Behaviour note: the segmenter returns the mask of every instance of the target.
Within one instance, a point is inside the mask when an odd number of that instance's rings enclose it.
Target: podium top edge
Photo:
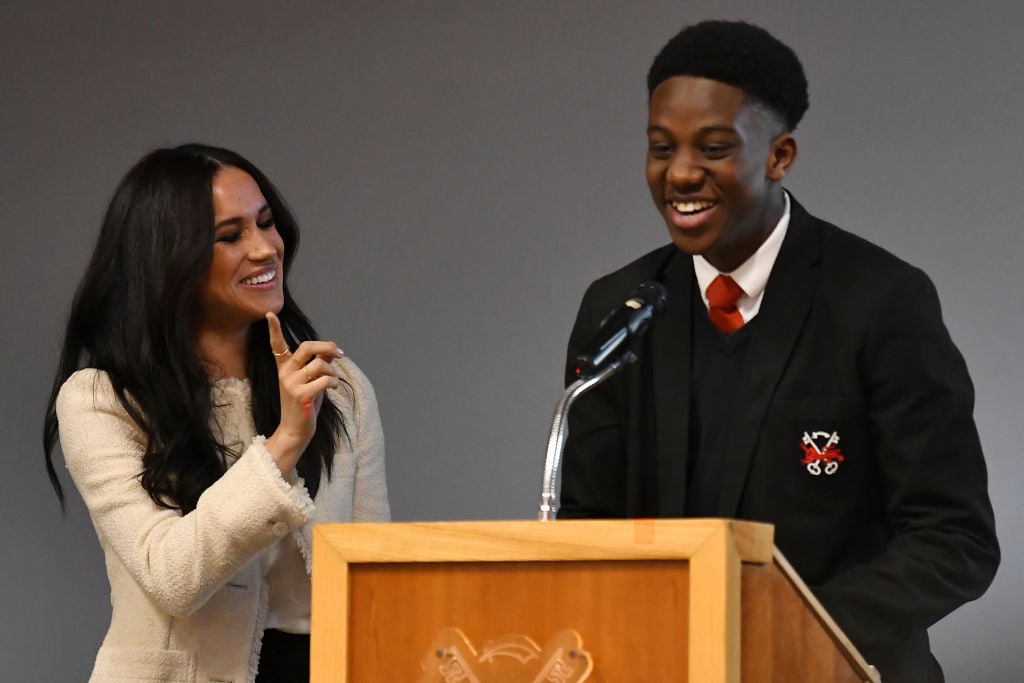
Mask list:
[[[478,521],[334,524],[317,526],[314,531],[315,546],[326,552],[328,545],[341,561],[356,563],[391,562],[653,560],[661,559],[679,560],[692,558],[710,538],[724,534],[732,540],[741,561],[763,564],[772,563],[774,528],[771,524],[727,519],[633,519],[629,520],[567,520],[552,522],[524,521]]]

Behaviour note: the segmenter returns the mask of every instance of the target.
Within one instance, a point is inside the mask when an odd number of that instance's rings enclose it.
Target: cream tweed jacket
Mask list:
[[[324,479],[314,502],[301,482],[290,486],[278,471],[252,421],[249,383],[245,380],[214,380],[211,385],[213,433],[237,454],[224,475],[201,495],[196,510],[185,515],[155,505],[138,481],[146,438],[117,401],[106,373],[89,368],[74,373],[62,387],[57,402],[61,447],[72,478],[87,507],[103,551],[111,590],[112,617],[109,629],[97,656],[90,682],[161,681],[189,683],[244,682],[254,680],[268,603],[267,574],[272,544],[291,533],[310,570],[312,525],[323,522],[389,521],[384,464],[384,442],[375,396],[367,377],[345,357],[335,363],[345,384],[328,394],[342,412],[349,437],[338,444],[331,481]]]

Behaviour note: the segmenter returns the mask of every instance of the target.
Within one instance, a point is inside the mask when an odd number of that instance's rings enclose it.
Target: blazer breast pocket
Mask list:
[[[777,422],[774,436],[776,463],[782,484],[787,493],[801,499],[824,501],[841,499],[856,491],[861,484],[871,456],[862,403],[854,399],[793,400],[779,403],[781,417]]]

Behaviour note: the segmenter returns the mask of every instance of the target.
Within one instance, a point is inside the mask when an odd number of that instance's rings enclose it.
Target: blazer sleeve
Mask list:
[[[558,518],[573,518],[625,517],[626,513],[626,451],[624,443],[624,428],[615,390],[618,378],[613,378],[580,397],[573,406],[568,417],[569,432],[564,450]],[[602,308],[593,283],[584,295],[568,344],[565,377],[567,386],[575,381],[575,359],[596,333],[609,307]]]
[[[839,574],[815,589],[819,598],[856,643],[865,648],[898,641],[902,634],[929,626],[965,602],[979,597],[990,584],[1000,560],[993,513],[987,490],[986,468],[973,416],[973,387],[963,358],[954,345],[943,322],[936,290],[923,271],[906,267],[889,286],[888,294],[874,317],[866,339],[860,371],[888,519],[890,540],[883,554]]]
[[[304,488],[287,484],[258,436],[233,466],[201,495],[195,510],[187,514],[157,506],[139,483],[146,437],[121,406],[105,373],[89,369],[76,372],[62,387],[56,404],[62,450],[70,473],[84,501],[105,552],[112,552],[146,593],[169,615],[180,617],[194,612],[254,555],[306,521],[313,515],[313,504]]]

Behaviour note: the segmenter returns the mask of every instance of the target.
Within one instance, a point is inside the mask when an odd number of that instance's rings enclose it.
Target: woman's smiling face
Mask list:
[[[276,228],[271,210],[257,183],[249,174],[235,167],[225,166],[213,177],[212,196],[214,212],[214,245],[209,269],[200,283],[198,325],[200,330],[228,333],[247,329],[250,324],[263,318],[267,312],[279,313],[284,303],[284,243]]]

